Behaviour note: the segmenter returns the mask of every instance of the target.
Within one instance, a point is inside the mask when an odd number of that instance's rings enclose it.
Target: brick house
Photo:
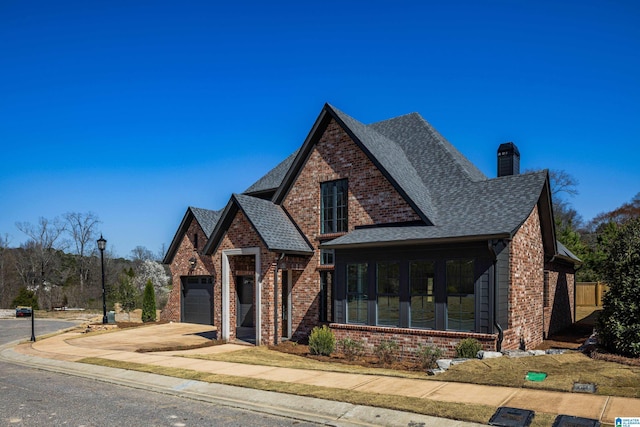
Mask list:
[[[383,339],[395,339],[406,352],[421,344],[433,344],[450,352],[462,338],[475,337],[489,350],[537,346],[547,335],[574,322],[574,272],[580,261],[556,240],[548,171],[519,174],[519,151],[513,143],[502,144],[498,151],[498,177],[489,179],[421,117],[414,113],[365,126],[327,103],[300,148],[241,194],[233,194],[225,208],[217,211],[188,207],[164,260],[170,266],[174,285],[161,319],[216,325],[222,339],[247,341],[260,345],[305,339],[314,326],[327,323],[338,337],[362,338],[371,348]]]

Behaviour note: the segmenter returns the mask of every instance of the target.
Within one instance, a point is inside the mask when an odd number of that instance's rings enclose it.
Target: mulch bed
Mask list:
[[[361,366],[369,368],[382,368],[406,371],[425,371],[418,364],[411,362],[398,360],[389,364],[383,364],[376,356],[367,356],[359,357],[354,360],[347,360],[342,353],[334,353],[329,356],[311,355],[308,345],[291,341],[286,341],[282,343],[274,346],[269,346],[270,349],[284,353],[300,356],[319,361],[326,362],[339,363],[347,365],[352,365]]]

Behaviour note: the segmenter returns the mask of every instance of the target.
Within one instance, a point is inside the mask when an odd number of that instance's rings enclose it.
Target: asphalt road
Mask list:
[[[266,427],[287,426],[317,426],[314,424],[172,396],[104,383],[94,380],[41,370],[0,361],[0,425],[5,426],[118,426],[122,425],[131,426],[262,426]],[[31,335],[31,324],[29,319],[0,320],[0,345],[17,340],[29,339]],[[69,322],[36,320],[36,335],[41,335],[71,326]]]
[[[20,341],[29,340],[31,336],[31,318],[19,318],[15,319],[0,319],[0,345],[15,341]],[[38,336],[43,336],[56,331],[72,327],[80,323],[76,322],[45,319],[39,319],[36,317],[34,321],[36,340]]]

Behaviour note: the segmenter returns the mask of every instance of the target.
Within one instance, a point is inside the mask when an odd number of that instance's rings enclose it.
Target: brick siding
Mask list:
[[[495,351],[497,339],[496,335],[462,332],[393,328],[331,323],[330,327],[333,331],[337,341],[348,337],[355,340],[359,340],[364,343],[366,354],[372,355],[381,341],[393,341],[398,344],[401,359],[417,361],[415,353],[419,345],[430,345],[442,349],[445,357],[455,357],[455,349],[462,339],[473,338],[480,342],[485,351]]]
[[[509,326],[504,335],[502,349],[518,349],[522,344],[527,349],[531,349],[543,342],[543,293],[544,271],[544,252],[539,215],[537,205],[516,233],[509,246],[511,263],[510,268],[510,288],[509,303],[510,309]]]

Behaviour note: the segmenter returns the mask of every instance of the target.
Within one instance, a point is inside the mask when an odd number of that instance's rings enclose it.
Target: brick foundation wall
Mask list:
[[[336,341],[346,338],[361,340],[365,345],[367,355],[373,355],[376,347],[383,340],[395,341],[399,345],[401,358],[405,360],[418,361],[414,353],[420,345],[431,345],[441,349],[445,352],[444,357],[455,357],[455,349],[461,340],[468,338],[473,338],[479,341],[485,351],[495,351],[498,335],[447,331],[425,330],[356,325],[340,324],[331,323],[330,327],[334,333]]]
[[[510,281],[511,285],[509,298],[510,312],[509,326],[504,334],[503,349],[518,349],[522,342],[527,350],[533,348],[543,342],[543,293],[544,271],[544,251],[538,210],[537,205],[527,219],[516,233],[509,246],[511,263],[510,268]]]

